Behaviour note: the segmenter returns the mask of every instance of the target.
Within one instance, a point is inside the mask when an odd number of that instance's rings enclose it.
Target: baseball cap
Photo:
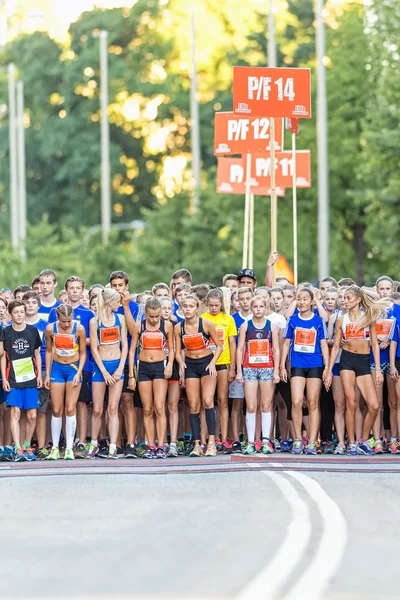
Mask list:
[[[252,278],[256,281],[257,279],[255,273],[252,269],[242,269],[237,275],[238,279],[239,279],[246,276]]]

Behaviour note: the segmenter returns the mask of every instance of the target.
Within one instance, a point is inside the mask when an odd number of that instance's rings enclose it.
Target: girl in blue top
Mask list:
[[[326,366],[329,362],[329,355],[325,323],[321,317],[313,312],[314,295],[311,289],[305,287],[297,294],[297,306],[300,311],[289,318],[284,338],[281,360],[280,372],[281,380],[287,382],[288,374],[285,366],[290,346],[291,346],[291,377],[290,381],[292,398],[292,420],[296,438],[293,444],[292,453],[301,454],[304,450],[301,433],[302,425],[302,407],[305,393],[307,398],[309,414],[309,442],[304,451],[308,454],[317,454],[316,443],[320,422],[319,399],[323,380],[326,373]]]

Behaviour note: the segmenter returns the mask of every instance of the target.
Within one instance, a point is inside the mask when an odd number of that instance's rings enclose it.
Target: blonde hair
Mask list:
[[[255,302],[258,301],[262,302],[266,308],[268,305],[267,301],[265,297],[260,295],[254,295],[250,302],[250,307],[252,307]]]
[[[97,298],[97,320],[99,324],[104,323],[106,316],[106,307],[108,303],[120,296],[119,292],[118,292],[112,288],[104,288],[104,290],[99,290],[96,296]]]
[[[253,288],[252,288],[244,286],[238,288],[237,293],[238,297],[243,294],[245,293],[249,293],[253,296],[254,295],[254,291]]]
[[[224,286],[223,285],[220,289],[222,293],[223,299],[223,310],[226,314],[230,314],[231,301],[232,293],[230,289]]]
[[[360,299],[360,307],[365,311],[363,316],[357,325],[357,328],[360,329],[376,323],[377,320],[386,316],[386,311],[387,303],[382,301],[374,302],[369,297],[360,287],[355,284],[348,287],[345,293],[351,293]]]
[[[60,305],[56,308],[57,316],[59,316],[70,317],[73,313],[73,309],[71,305],[65,303]]]

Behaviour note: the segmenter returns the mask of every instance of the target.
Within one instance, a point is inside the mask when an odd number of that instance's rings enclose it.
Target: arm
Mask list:
[[[378,385],[382,385],[384,379],[380,367],[380,352],[379,345],[377,337],[375,324],[370,324],[370,331],[371,345],[375,363],[376,383]]]
[[[136,379],[134,373],[134,367],[135,347],[131,345],[128,356],[128,388],[132,390],[135,390],[136,386]]]
[[[329,319],[329,315],[328,313],[323,306],[321,301],[316,294],[314,297],[316,307],[318,311],[319,316],[323,319],[325,323],[328,323]]]
[[[323,378],[323,382],[328,372],[329,362],[329,349],[327,339],[322,339],[320,342],[321,350],[323,358],[325,369],[324,367]]]
[[[248,324],[246,320],[239,329],[239,334],[238,343],[236,351],[236,364],[237,372],[236,379],[239,383],[243,383],[242,367],[246,336]]]
[[[279,369],[280,371],[280,377],[282,381],[287,382],[287,378],[286,361],[288,354],[291,340],[289,338],[285,338],[283,343]]]
[[[107,385],[114,385],[115,381],[111,374],[108,373],[104,367],[104,365],[98,351],[98,347],[97,330],[98,326],[97,319],[93,318],[90,322],[90,344],[93,357],[96,363],[102,374],[105,381]]]
[[[395,365],[396,357],[397,346],[398,342],[393,340],[392,340],[390,344],[390,377],[396,382],[397,382],[399,378],[399,374],[397,370]]]
[[[37,388],[41,388],[43,383],[42,378],[42,362],[40,352],[40,347],[39,347],[34,350],[34,356],[36,363],[38,374],[36,380],[37,378]]]
[[[325,374],[324,381],[325,387],[327,390],[330,388],[332,381],[332,370],[335,363],[338,355],[341,349],[342,341],[342,326],[343,318],[339,317],[336,322],[336,331],[333,345],[329,359],[324,365],[327,366],[327,370],[323,373]],[[321,347],[322,350],[322,344]]]
[[[236,337],[234,336],[229,336],[228,341],[229,339],[229,344],[231,360],[228,376],[228,382],[232,382],[235,378],[236,372]]]
[[[211,321],[204,320],[204,324],[203,322],[205,332],[210,335],[210,336],[213,341],[216,348],[215,352],[207,368],[211,376],[216,377],[217,375],[215,365],[222,352],[222,346],[215,327],[214,323],[210,322]]]
[[[174,357],[173,329],[172,324],[167,322],[165,325],[165,330],[167,338],[168,352],[168,362],[164,370],[164,376],[166,379],[170,379],[172,372]]]
[[[329,318],[328,327],[328,346],[332,346],[333,344],[334,328],[335,316],[334,314]]]
[[[121,299],[122,301],[122,306],[124,311],[124,315],[128,331],[133,337],[133,334],[135,326],[135,321],[133,317],[132,313],[130,309],[130,299],[131,301],[130,295],[128,291],[126,291]]]
[[[52,323],[46,327],[45,334],[46,347],[45,358],[45,378],[44,385],[47,390],[50,386],[50,375],[52,362],[53,340],[53,328]]]
[[[2,380],[3,390],[7,392],[10,391],[10,386],[8,381],[6,377],[6,356],[4,352],[4,343],[0,341],[0,347],[2,351],[1,354],[1,359],[0,364],[1,368]]]
[[[175,348],[175,358],[179,366],[180,384],[184,385],[185,374],[185,370],[186,366],[184,358],[185,356],[182,350],[181,333],[180,335],[181,329],[180,323],[174,326]]]
[[[125,319],[124,317],[120,316],[121,328],[121,352],[119,365],[117,370],[114,374],[114,378],[118,381],[122,376],[128,354],[128,350],[127,331]]]
[[[73,382],[73,386],[78,385],[80,382],[82,374],[86,360],[87,350],[87,340],[85,328],[80,324],[77,329],[78,336],[79,342],[79,362],[78,371],[74,378]]]
[[[294,313],[297,306],[297,301],[298,300],[294,299],[286,311],[284,315],[284,317],[288,320]]]
[[[273,287],[274,273],[274,266],[278,258],[278,253],[276,252],[271,252],[268,259],[267,263],[265,279],[265,285],[270,288]]]
[[[274,383],[279,383],[280,379],[279,372],[280,350],[279,333],[277,328],[275,324],[271,324],[272,338],[273,357],[274,365]]]

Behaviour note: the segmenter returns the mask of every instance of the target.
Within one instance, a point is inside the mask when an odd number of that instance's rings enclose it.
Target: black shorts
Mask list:
[[[203,377],[211,375],[208,370],[206,372],[206,369],[213,357],[212,352],[210,354],[204,357],[196,359],[185,358],[186,367],[185,374],[185,379],[191,378],[200,379]]]
[[[322,379],[322,375],[324,370],[324,367],[301,368],[297,367],[291,367],[291,377],[302,377],[307,379],[309,378]]]
[[[78,399],[78,402],[82,402],[88,405],[90,404],[91,398],[89,386],[89,374],[87,371],[83,371],[82,374],[82,383]]]
[[[138,388],[138,386],[136,386],[136,388],[134,392],[133,400],[133,404],[135,408],[143,408],[143,407],[140,395]]]
[[[217,372],[226,370],[228,369],[228,365],[226,364],[219,364],[221,365],[216,365],[216,370]]]
[[[395,362],[395,366],[399,373],[400,373],[400,358],[396,358]]]
[[[371,375],[370,360],[370,354],[357,354],[347,351],[343,349],[341,354],[340,365],[339,363],[340,372],[345,371],[352,371],[355,373],[356,377],[360,376]]]
[[[159,379],[164,379],[165,361],[147,362],[139,361],[138,378],[138,382],[152,381]]]
[[[133,394],[133,390],[132,390],[128,388],[129,378],[129,368],[128,364],[125,364],[124,369],[124,379],[123,384],[122,393],[128,393]]]
[[[176,360],[174,360],[173,365],[172,373],[171,378],[167,381],[169,381],[169,383],[179,382],[180,377],[179,374],[179,365]]]

